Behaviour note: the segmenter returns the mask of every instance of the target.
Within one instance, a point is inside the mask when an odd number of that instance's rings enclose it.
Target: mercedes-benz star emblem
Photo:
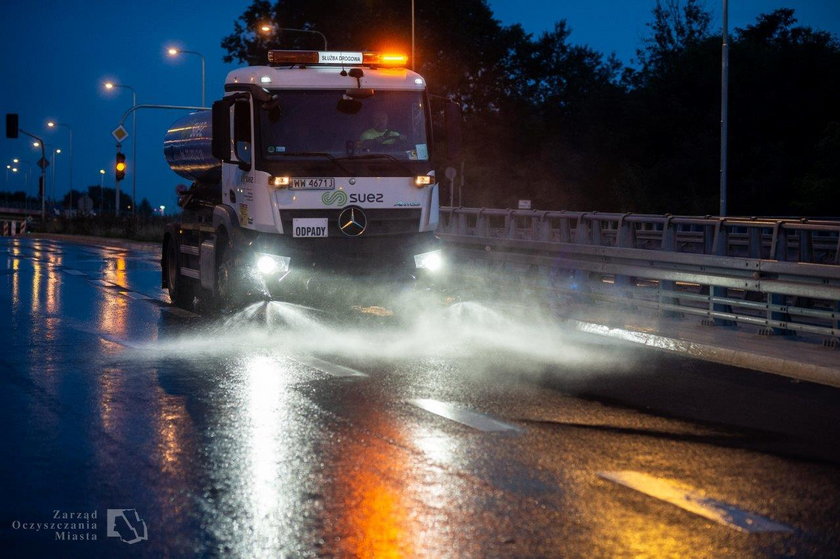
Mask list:
[[[367,222],[366,216],[362,208],[355,206],[348,206],[341,211],[338,218],[338,222],[339,228],[344,235],[352,237],[359,236],[366,230]]]

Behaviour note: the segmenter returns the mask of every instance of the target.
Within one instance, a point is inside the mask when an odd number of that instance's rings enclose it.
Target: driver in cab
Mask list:
[[[380,145],[393,145],[399,142],[405,142],[407,138],[397,131],[388,128],[388,116],[386,112],[378,111],[373,114],[372,127],[362,132],[360,139],[363,146],[370,147]]]

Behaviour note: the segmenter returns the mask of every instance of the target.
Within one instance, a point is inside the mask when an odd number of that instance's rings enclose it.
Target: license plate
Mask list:
[[[292,236],[295,238],[319,238],[328,236],[328,218],[293,218]]]
[[[335,178],[312,177],[314,178],[292,178],[291,189],[306,190],[335,190]]]

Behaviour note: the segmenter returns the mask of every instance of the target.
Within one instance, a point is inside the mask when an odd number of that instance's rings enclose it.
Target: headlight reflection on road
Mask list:
[[[255,546],[254,550],[279,549],[284,543],[278,540],[280,533],[277,528],[278,519],[295,507],[292,499],[284,491],[291,490],[283,471],[284,465],[287,461],[283,427],[288,426],[287,407],[289,395],[284,384],[283,362],[266,355],[248,358],[245,364],[245,374],[246,418],[248,427],[246,447],[247,455],[246,468],[250,471],[241,473],[249,480],[249,494],[245,497],[249,502],[253,525],[253,534],[260,540],[251,542]]]

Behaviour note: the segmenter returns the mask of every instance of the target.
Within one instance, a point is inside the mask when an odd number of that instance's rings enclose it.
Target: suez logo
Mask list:
[[[329,206],[334,205],[339,206],[343,206],[349,203],[353,204],[372,203],[380,203],[384,202],[384,194],[380,193],[351,193],[348,195],[345,191],[338,190],[336,191],[326,192],[321,196],[323,204]]]

